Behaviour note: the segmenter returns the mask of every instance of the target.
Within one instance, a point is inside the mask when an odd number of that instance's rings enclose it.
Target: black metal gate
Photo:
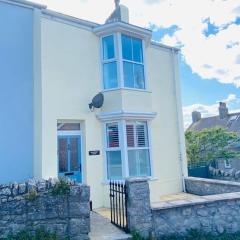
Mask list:
[[[122,229],[126,232],[128,232],[127,213],[127,194],[126,187],[125,183],[114,181],[110,181],[110,198],[111,218],[111,223],[118,227]]]

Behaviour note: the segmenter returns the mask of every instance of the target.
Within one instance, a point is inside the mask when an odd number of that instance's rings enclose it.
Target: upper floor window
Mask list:
[[[114,35],[107,36],[102,38],[102,45],[103,67],[103,71],[104,89],[108,89],[121,87],[141,89],[145,89],[144,65],[143,54],[143,47],[142,40],[140,39],[121,34],[117,42],[115,39],[116,36]],[[115,48],[116,49],[122,49],[122,53],[116,52]],[[118,73],[118,64],[120,65],[119,69],[123,70]],[[124,81],[120,81],[121,78]]]
[[[115,46],[114,35],[109,35],[111,36],[107,36],[102,39],[103,57],[103,71],[104,89],[118,88],[117,66],[117,62],[115,56]]]
[[[123,67],[124,77],[124,87],[143,89],[145,88],[144,70],[143,59],[142,40],[131,37],[124,35],[121,36],[122,46]]]

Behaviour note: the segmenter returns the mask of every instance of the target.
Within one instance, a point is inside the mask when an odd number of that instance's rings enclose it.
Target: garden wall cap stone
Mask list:
[[[229,200],[229,201],[240,200],[240,192],[235,192],[237,193],[229,193],[213,195],[203,196],[199,196],[199,198],[188,200],[181,200],[173,201],[165,203],[161,203],[153,204],[152,206],[152,210],[159,210],[184,207],[192,206],[201,205],[209,203],[214,203]]]
[[[229,181],[220,180],[212,179],[203,178],[189,177],[185,177],[185,181],[191,180],[189,181],[203,182],[211,184],[211,183],[213,184],[226,185],[230,185],[228,186],[232,185],[239,186],[240,188],[240,184],[239,182]]]

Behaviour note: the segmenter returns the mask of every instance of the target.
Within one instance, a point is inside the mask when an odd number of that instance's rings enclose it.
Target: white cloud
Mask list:
[[[181,45],[183,57],[192,70],[203,78],[211,79],[215,78],[222,83],[231,83],[240,88],[240,68],[239,63],[240,41],[240,26],[232,23],[240,14],[240,0],[177,0],[122,0],[121,3],[129,7],[131,23],[146,27],[151,23],[159,27],[167,28],[177,24],[178,29],[173,36],[165,35],[161,42],[171,45]],[[40,3],[47,4],[49,8],[80,18],[97,22],[103,23],[110,14],[114,7],[114,0],[32,0]],[[207,27],[207,19],[220,30],[216,35],[210,35],[206,37],[203,32]]]
[[[198,104],[194,104],[189,106],[183,107],[183,111],[184,123],[185,130],[192,122],[192,117],[191,115],[193,111],[197,111],[201,112],[203,118],[204,117],[208,117],[216,115],[218,115],[218,110],[219,102],[226,102],[228,107],[230,108],[230,113],[233,112],[240,112],[240,109],[238,108],[240,103],[240,98],[239,98],[234,94],[229,94],[227,98],[225,99],[219,100],[219,101],[215,103],[210,105]]]

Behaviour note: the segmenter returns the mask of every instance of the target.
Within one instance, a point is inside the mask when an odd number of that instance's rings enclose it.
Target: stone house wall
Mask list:
[[[162,202],[150,204],[148,181],[147,179],[131,179],[127,180],[128,204],[128,224],[130,231],[137,231],[144,237],[152,236],[153,237],[159,239],[163,236],[174,234],[183,234],[187,232],[187,230],[194,229],[201,230],[206,232],[221,233],[224,231],[231,232],[239,231],[240,227],[240,183],[228,182],[207,179],[191,178],[185,178],[186,188],[189,193],[190,193],[202,196],[186,200],[180,200],[168,202]]]
[[[80,239],[82,240],[89,239],[88,234],[90,231],[90,217],[89,200],[90,190],[88,186],[69,182],[69,194],[57,195],[52,193],[52,188],[56,181],[50,180],[48,181],[43,181],[39,182],[29,181],[27,183],[19,184],[14,184],[0,185],[0,239],[5,238],[8,234],[13,233],[15,234],[20,231],[27,229],[34,230],[42,228],[52,233],[56,233],[60,238],[70,237],[70,239],[76,240]],[[28,193],[35,191],[35,197],[30,198]]]

